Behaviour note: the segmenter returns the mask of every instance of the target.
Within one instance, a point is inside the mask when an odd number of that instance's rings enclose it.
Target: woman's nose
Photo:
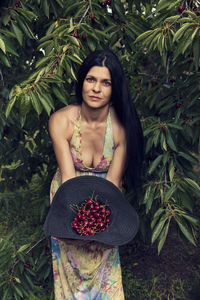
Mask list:
[[[96,81],[93,86],[93,91],[97,93],[100,92],[101,88],[100,87],[100,83]]]

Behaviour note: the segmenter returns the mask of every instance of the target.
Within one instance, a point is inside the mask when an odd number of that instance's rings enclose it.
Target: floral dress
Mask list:
[[[83,245],[70,245],[52,238],[52,256],[53,264],[54,284],[55,300],[113,300],[124,300],[119,252],[117,247],[111,247],[95,242],[89,242]],[[97,167],[91,168],[84,166],[82,159],[81,148],[81,141],[82,137],[81,132],[81,114],[80,111],[74,126],[74,132],[70,144],[71,154],[73,159],[76,172],[76,176],[89,175],[105,177],[112,159],[114,151],[114,145],[110,112],[108,113],[104,142],[103,154]],[[58,169],[52,181],[50,191],[50,202],[61,183],[59,169]]]

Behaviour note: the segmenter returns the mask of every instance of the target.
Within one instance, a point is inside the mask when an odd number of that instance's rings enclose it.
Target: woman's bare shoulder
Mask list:
[[[54,126],[58,125],[59,126],[67,126],[71,123],[74,123],[75,119],[76,120],[80,106],[78,105],[72,104],[74,105],[69,105],[64,107],[53,113],[50,117],[49,121],[49,125],[53,125]]]
[[[58,134],[58,133],[67,135],[67,137],[70,136],[73,131],[73,127],[74,123],[77,118],[80,107],[79,105],[76,105],[72,104],[74,105],[69,105],[62,108],[55,112],[50,116],[49,123],[49,130],[51,134],[51,135],[55,133]]]

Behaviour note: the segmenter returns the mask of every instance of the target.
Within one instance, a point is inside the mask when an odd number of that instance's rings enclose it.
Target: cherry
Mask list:
[[[86,217],[89,217],[91,213],[90,212],[88,209],[85,213]]]
[[[97,23],[95,21],[95,14],[94,13],[90,13],[90,16],[89,14],[92,24],[93,24]]]
[[[79,34],[78,31],[75,31],[73,35],[74,37],[78,39],[79,38]]]
[[[106,1],[101,1],[103,2],[99,2],[99,3],[102,8],[106,7],[107,4]]]
[[[81,213],[77,213],[77,218],[80,220],[82,217]]]
[[[87,204],[93,204],[93,200],[92,199],[88,199]]]
[[[110,220],[111,222],[110,218],[106,218],[106,223],[109,224],[110,224]]]
[[[101,228],[101,231],[105,231],[107,227],[108,226],[105,226]]]
[[[85,204],[81,205],[77,210],[76,216],[73,218],[72,227],[77,233],[84,236],[89,235],[93,235],[97,233],[105,230],[108,226],[110,222],[110,218],[109,217],[111,213],[110,211],[105,204],[100,204],[100,202],[99,201],[95,201],[91,198],[87,200]]]
[[[86,220],[86,216],[84,215],[82,215],[82,220],[85,221]]]
[[[86,35],[82,35],[82,40],[85,41],[86,41],[87,37]]]
[[[97,212],[95,212],[94,215],[95,218],[99,218],[100,216],[101,215]]]
[[[181,14],[185,9],[185,7],[183,6],[179,6],[178,9],[178,10]]]
[[[106,216],[110,216],[111,213],[109,209],[107,209],[105,213],[106,213]]]
[[[181,103],[177,103],[176,106],[177,109],[181,107],[183,105]]]
[[[93,223],[96,221],[95,217],[92,216],[90,219]]]
[[[28,262],[24,262],[25,269],[26,268],[30,268],[30,264]],[[45,253],[47,253],[46,251]]]
[[[100,216],[97,220],[98,223],[101,223],[103,220]]]
[[[107,5],[111,5],[111,0],[107,0],[106,3]]]

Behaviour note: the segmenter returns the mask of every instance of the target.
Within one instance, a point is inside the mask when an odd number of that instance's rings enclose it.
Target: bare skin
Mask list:
[[[110,108],[113,131],[113,135],[115,150],[111,164],[107,173],[106,179],[110,181],[118,187],[120,187],[120,183],[123,175],[126,158],[126,144],[125,133],[123,128],[117,119],[114,109],[110,105],[110,98],[112,90],[111,79],[109,70],[105,67],[96,67],[96,66],[90,69],[84,81],[82,93],[83,101],[81,105],[69,105],[59,110],[52,115],[49,121],[49,129],[53,144],[55,153],[60,171],[62,183],[71,178],[76,176],[75,170],[70,150],[69,144],[73,134],[74,126],[79,111],[81,110],[81,117],[82,123],[81,127],[82,139],[82,157],[84,165],[90,167],[96,167],[100,161],[103,151],[105,130],[106,126],[107,116]],[[83,241],[78,241],[68,240],[68,243],[78,245],[86,242]]]

